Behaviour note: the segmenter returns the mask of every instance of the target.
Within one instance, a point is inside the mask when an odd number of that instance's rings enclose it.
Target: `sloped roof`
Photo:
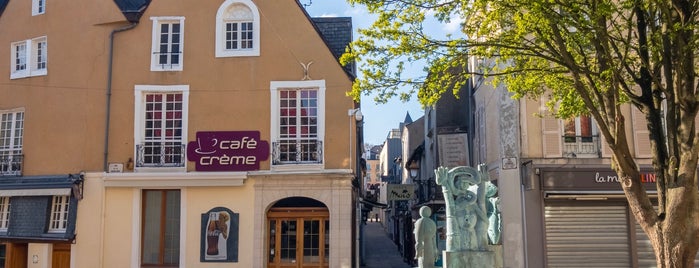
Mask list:
[[[1,16],[6,6],[9,1],[10,0],[0,0],[0,14]]]
[[[145,10],[149,4],[150,4],[151,0],[114,0],[114,1],[120,9],[129,22],[134,22],[138,21]]]
[[[317,17],[311,19],[316,28],[336,59],[339,59],[345,51],[347,47],[352,40],[352,17]],[[354,62],[342,67],[346,70],[345,71],[356,77],[355,65]]]

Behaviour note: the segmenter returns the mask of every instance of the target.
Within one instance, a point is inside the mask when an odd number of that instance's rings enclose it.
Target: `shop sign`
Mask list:
[[[610,169],[558,169],[554,170],[542,170],[542,186],[544,190],[617,190],[621,191],[620,179],[616,172]],[[645,171],[641,170],[641,181],[647,190],[655,190],[656,175],[652,172],[647,170]]]
[[[233,213],[230,209],[222,207],[216,207],[204,213],[201,214],[201,228],[200,251],[200,262],[238,262],[239,235],[239,213]]]
[[[207,132],[196,132],[196,141],[189,142],[187,148],[187,157],[189,161],[195,162],[195,171],[244,171],[259,170],[260,162],[267,160],[270,154],[270,147],[268,142],[261,140],[259,131],[207,131]]]
[[[389,201],[406,200],[410,200],[414,198],[415,190],[413,184],[386,184],[386,188],[387,200]]]

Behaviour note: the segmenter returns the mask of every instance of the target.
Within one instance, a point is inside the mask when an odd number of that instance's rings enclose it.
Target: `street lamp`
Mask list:
[[[416,179],[419,175],[420,168],[419,161],[420,160],[415,160],[417,161],[411,161],[406,168],[409,172],[409,174],[412,179]]]

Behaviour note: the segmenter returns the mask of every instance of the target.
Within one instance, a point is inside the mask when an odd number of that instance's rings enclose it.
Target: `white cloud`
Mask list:
[[[324,13],[319,16],[320,17],[339,17],[339,15],[335,13]]]
[[[461,28],[461,23],[465,22],[464,21],[463,18],[457,17],[451,17],[450,22],[445,24],[442,28],[446,33],[453,33],[460,32]]]

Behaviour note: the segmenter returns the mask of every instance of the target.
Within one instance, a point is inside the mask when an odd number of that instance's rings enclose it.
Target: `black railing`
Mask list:
[[[311,139],[306,140],[297,140],[277,141],[272,143],[273,150],[272,155],[274,165],[297,164],[319,164],[323,163],[323,145],[322,141]]]
[[[600,146],[600,141],[599,136],[563,136],[563,156],[566,157],[598,157],[601,155]]]
[[[13,155],[6,155],[0,156],[0,176],[21,176],[22,172],[23,160],[23,155],[19,154]]]
[[[184,167],[186,159],[185,156],[186,151],[185,149],[185,145],[180,142],[145,142],[145,143],[137,145],[137,156],[136,167]]]

